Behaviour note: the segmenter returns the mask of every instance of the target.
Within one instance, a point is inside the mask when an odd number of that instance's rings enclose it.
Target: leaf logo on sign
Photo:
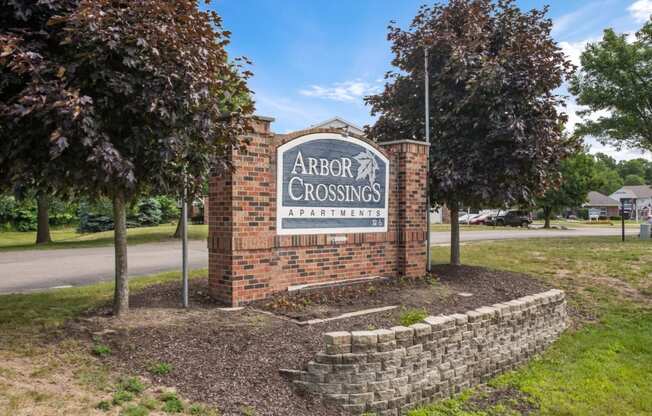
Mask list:
[[[359,164],[357,172],[357,176],[356,180],[368,178],[371,185],[375,183],[376,172],[379,168],[375,156],[368,150],[358,154],[354,158]]]

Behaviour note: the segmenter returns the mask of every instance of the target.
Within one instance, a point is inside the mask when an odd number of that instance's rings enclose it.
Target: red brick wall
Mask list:
[[[234,151],[231,157],[235,170],[226,176],[211,178],[208,205],[209,239],[209,282],[211,295],[231,305],[236,305],[263,298],[275,292],[286,290],[287,286],[371,276],[400,276],[415,277],[425,274],[426,211],[425,206],[425,179],[427,146],[417,143],[400,142],[377,148],[390,159],[390,176],[388,233],[337,234],[346,241],[334,241],[332,235],[276,236],[276,148],[285,142],[310,133],[339,131],[327,129],[315,129],[290,135],[275,135],[270,132],[269,121],[257,120],[245,151]]]

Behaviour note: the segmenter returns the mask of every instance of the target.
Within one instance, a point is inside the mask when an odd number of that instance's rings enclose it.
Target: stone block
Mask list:
[[[416,337],[421,337],[426,336],[432,333],[432,326],[426,323],[415,323],[417,324],[410,325],[410,328],[414,329],[414,333]]]
[[[334,332],[324,333],[323,336],[324,343],[327,345],[348,345],[352,344],[352,333],[344,331],[340,331],[338,332]]]
[[[374,331],[352,331],[351,334],[352,346],[366,346],[373,345],[375,346],[378,342],[378,334]]]
[[[414,329],[412,328],[401,326],[397,326],[391,328],[395,335],[396,340],[401,340],[412,339],[414,335]]]

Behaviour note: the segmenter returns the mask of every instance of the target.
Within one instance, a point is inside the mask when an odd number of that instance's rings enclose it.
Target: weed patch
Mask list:
[[[418,308],[420,309],[409,309],[401,313],[400,318],[400,324],[404,326],[409,326],[416,323],[423,321],[428,315],[427,310]]]

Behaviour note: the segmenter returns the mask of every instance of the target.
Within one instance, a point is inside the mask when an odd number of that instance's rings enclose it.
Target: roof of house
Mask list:
[[[617,207],[621,204],[616,200],[599,192],[591,191],[588,195],[587,201],[583,206],[592,207],[610,207],[612,206]]]
[[[310,126],[310,128],[345,128],[352,133],[360,135],[364,135],[364,131],[362,127],[336,116],[332,118],[314,125]]]
[[[640,185],[636,186],[625,186],[621,188],[610,196],[613,197],[619,194],[628,194],[635,198],[652,198],[652,187],[648,185]]]

